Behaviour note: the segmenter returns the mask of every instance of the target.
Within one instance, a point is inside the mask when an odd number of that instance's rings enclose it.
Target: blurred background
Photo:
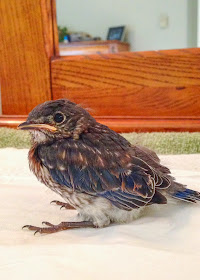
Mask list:
[[[187,48],[199,46],[198,21],[199,10],[198,0],[170,0],[166,1],[156,0],[103,0],[99,1],[89,0],[57,0],[57,20],[59,28],[66,28],[67,32],[66,34],[79,35],[79,39],[73,37],[73,40],[85,41],[96,39],[104,41],[108,39],[109,28],[123,26],[125,27],[124,33],[120,41],[128,43],[128,48],[125,50],[136,51]],[[65,37],[65,43],[68,42],[69,37]],[[63,48],[63,55],[67,55],[65,54]],[[62,44],[61,51],[62,53]]]

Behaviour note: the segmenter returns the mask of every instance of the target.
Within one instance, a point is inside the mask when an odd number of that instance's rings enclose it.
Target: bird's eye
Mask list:
[[[54,116],[54,121],[57,123],[62,123],[64,119],[64,115],[61,113],[56,113]]]

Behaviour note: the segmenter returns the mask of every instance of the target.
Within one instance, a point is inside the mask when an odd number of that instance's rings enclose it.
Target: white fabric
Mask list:
[[[72,210],[60,210],[58,206],[50,205],[50,201],[56,199],[63,200],[38,182],[36,178],[29,172],[27,158],[27,150],[20,150],[10,148],[0,150],[0,279],[55,279],[102,279],[124,279],[159,279],[164,280],[179,279],[200,280],[200,205],[195,205],[183,203],[158,207],[149,210],[141,217],[130,224],[120,225],[113,225],[107,228],[99,229],[80,229],[65,231],[48,235],[35,235],[30,231],[21,229],[22,225],[29,224],[40,226],[42,221],[48,221],[56,224],[62,221],[67,221],[77,213]],[[162,162],[171,168],[178,181],[185,183],[190,187],[200,191],[200,155],[174,155],[162,156]]]

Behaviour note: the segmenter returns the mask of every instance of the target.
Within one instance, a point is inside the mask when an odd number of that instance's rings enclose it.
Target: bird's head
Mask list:
[[[72,137],[75,139],[79,138],[80,134],[87,131],[90,125],[96,121],[86,110],[82,108],[78,105],[66,99],[60,99],[53,101],[48,101],[37,106],[30,112],[28,116],[27,121],[19,125],[18,129],[26,130],[30,131],[34,142],[40,143],[41,142],[45,142],[63,138]]]

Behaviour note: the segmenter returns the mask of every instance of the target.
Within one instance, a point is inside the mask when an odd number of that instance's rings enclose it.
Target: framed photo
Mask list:
[[[125,26],[121,26],[117,27],[113,27],[109,28],[107,36],[107,40],[117,40],[122,41],[124,40],[125,32]]]

